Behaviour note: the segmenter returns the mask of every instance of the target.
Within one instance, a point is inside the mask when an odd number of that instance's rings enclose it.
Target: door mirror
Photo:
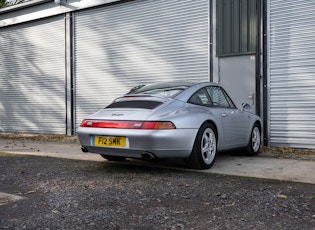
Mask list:
[[[247,103],[242,103],[242,111],[244,111],[246,109],[251,109],[251,106]]]

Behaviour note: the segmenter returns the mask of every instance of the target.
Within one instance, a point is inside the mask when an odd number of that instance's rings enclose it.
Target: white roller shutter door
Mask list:
[[[145,84],[160,81],[209,81],[209,14],[209,1],[203,0],[187,0],[175,1],[153,0],[136,0],[118,3],[98,8],[76,12],[75,17],[75,74],[76,124],[79,125],[82,119],[88,115],[106,106],[116,97],[128,92],[130,88],[138,84]]]
[[[315,0],[270,0],[268,5],[269,27],[269,60],[270,118],[269,124],[270,138],[270,143],[274,146],[287,146],[299,148],[315,148],[315,48]]]
[[[0,29],[0,102],[0,132],[7,132],[49,133],[58,133],[62,134],[66,132],[66,125],[65,118],[66,114],[65,103],[65,46],[64,31],[65,29],[63,16],[59,16],[51,18],[22,24],[3,28]]]

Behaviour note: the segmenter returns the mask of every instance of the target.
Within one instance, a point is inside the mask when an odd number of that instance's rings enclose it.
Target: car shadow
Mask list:
[[[161,159],[153,160],[133,159],[127,158],[126,160],[122,161],[106,161],[106,163],[120,164],[125,167],[129,165],[141,167],[148,167],[163,168],[178,169],[185,170],[189,169],[185,164],[183,159]],[[223,162],[231,160],[231,158],[236,157],[250,157],[246,152],[246,151],[239,149],[241,150],[236,150],[226,151],[218,153],[216,158],[216,162]],[[216,165],[215,163],[213,167],[217,166]]]

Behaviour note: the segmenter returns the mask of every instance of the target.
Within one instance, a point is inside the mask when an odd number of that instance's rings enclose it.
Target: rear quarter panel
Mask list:
[[[219,140],[224,140],[222,127],[220,124],[220,117],[214,113],[206,107],[185,103],[177,101],[170,105],[173,109],[166,107],[158,112],[150,116],[147,120],[157,120],[172,121],[177,129],[184,129],[199,130],[203,123],[207,122],[211,123],[215,126],[218,136],[218,149],[220,149],[221,141]]]

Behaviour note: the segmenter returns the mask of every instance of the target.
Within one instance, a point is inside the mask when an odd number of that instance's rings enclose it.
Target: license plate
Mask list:
[[[126,147],[126,137],[110,136],[95,136],[94,141],[94,146],[99,146],[116,147]]]

